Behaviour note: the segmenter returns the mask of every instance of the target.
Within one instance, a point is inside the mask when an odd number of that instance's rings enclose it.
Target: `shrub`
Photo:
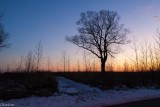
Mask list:
[[[58,91],[58,89],[57,82],[55,78],[54,73],[50,72],[20,72],[8,73],[9,72],[0,74],[0,99],[7,100],[14,98],[19,98],[28,97],[33,95],[44,96],[48,96],[53,95],[51,94]]]

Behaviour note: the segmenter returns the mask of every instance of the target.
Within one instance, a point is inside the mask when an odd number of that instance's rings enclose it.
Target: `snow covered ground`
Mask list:
[[[113,90],[101,90],[97,88],[90,87],[86,85],[69,80],[62,77],[57,77],[57,79],[59,83],[59,88],[60,92],[58,93],[53,94],[53,96],[47,97],[39,97],[33,96],[29,98],[18,99],[14,99],[7,101],[2,101],[0,100],[1,105],[4,104],[9,104],[16,107],[102,107],[104,106],[117,104],[129,102],[136,101],[153,98],[160,98],[160,90],[156,89],[149,89],[143,88],[128,90],[123,90],[119,91]]]

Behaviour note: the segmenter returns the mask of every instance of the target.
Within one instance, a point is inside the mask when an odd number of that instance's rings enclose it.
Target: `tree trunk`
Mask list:
[[[105,66],[106,60],[101,59],[101,72],[102,74],[105,73]]]

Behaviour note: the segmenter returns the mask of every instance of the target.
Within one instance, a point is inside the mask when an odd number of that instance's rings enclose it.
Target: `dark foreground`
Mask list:
[[[130,88],[141,87],[151,87],[160,88],[160,72],[107,72],[104,74],[99,73],[101,72],[57,72],[56,75],[58,76],[62,76],[64,77],[75,81],[78,82],[90,85],[90,86],[97,87],[101,89],[107,90],[108,89],[112,89],[116,87],[118,89]]]
[[[108,107],[160,107],[160,98],[158,98],[154,99],[146,100],[134,102],[123,104],[112,106],[105,106]]]
[[[58,91],[58,84],[56,79],[54,73],[50,72],[40,72],[34,71],[36,72],[12,72],[0,73],[0,99],[7,100],[11,99],[15,99],[29,97],[33,95],[40,96],[51,96],[53,93]]]

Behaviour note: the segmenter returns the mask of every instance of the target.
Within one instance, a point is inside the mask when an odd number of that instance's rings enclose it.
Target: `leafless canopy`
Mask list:
[[[157,28],[156,36],[155,41],[156,39],[156,42],[160,48],[160,32]]]
[[[66,40],[82,48],[87,50],[95,55],[102,60],[100,61],[106,63],[106,61],[109,53],[112,56],[117,53],[119,52],[115,46],[115,44],[119,45],[121,44],[125,44],[126,40],[126,35],[128,34],[128,30],[124,28],[124,25],[119,23],[120,16],[117,13],[117,12],[105,10],[101,10],[100,12],[90,11],[85,12],[87,13],[81,13],[81,17],[76,24],[80,26],[78,30],[79,34],[74,36],[68,37],[66,37]]]
[[[1,22],[0,21],[0,51],[2,48],[9,46],[8,45],[6,42],[6,41],[8,37],[8,33],[6,33],[3,26]],[[2,15],[0,15],[0,20],[1,21]]]

